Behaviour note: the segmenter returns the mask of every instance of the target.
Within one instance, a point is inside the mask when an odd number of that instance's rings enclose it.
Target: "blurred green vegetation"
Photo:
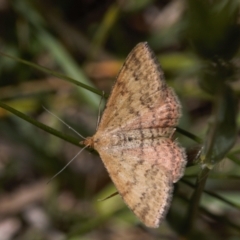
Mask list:
[[[216,1],[189,0],[155,1],[151,0],[109,1],[86,0],[80,1],[55,1],[1,0],[0,5],[0,52],[28,61],[30,66],[2,55],[0,59],[0,177],[0,238],[6,234],[4,239],[46,239],[52,240],[71,239],[180,239],[240,239],[240,188],[239,106],[240,84],[238,79],[240,31],[239,26],[239,1],[214,0]],[[80,150],[78,142],[82,139],[49,113],[43,109],[43,105],[84,136],[90,136],[95,132],[100,99],[103,91],[109,94],[115,78],[124,60],[133,47],[141,41],[147,41],[158,57],[165,74],[167,83],[174,88],[182,103],[183,113],[177,134],[178,141],[188,150],[188,166],[183,179],[176,184],[173,200],[166,220],[158,229],[150,230],[143,226],[118,196],[104,201],[100,201],[116,191],[97,153],[93,151],[85,151],[63,172],[46,185],[47,181],[68,163]],[[10,229],[7,237],[6,226]],[[37,70],[36,65],[43,66]]]

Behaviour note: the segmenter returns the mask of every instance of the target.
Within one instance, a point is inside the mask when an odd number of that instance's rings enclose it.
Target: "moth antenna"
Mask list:
[[[102,91],[103,94],[100,100],[98,108],[98,116],[96,126],[96,128],[97,130],[101,119],[100,115],[101,117],[101,109],[100,109],[102,101],[104,97],[105,93],[106,92]]]
[[[49,181],[48,179],[47,185],[49,183],[57,176],[62,172],[76,159],[78,155],[80,155],[82,151],[86,149],[88,146],[88,145],[84,147],[69,161],[59,172],[58,172],[52,177],[51,177]]]
[[[84,137],[78,132],[64,121],[59,117],[46,108],[47,107],[42,106],[43,108],[43,109],[56,118],[60,121],[71,130],[77,134],[79,136],[84,139],[87,139]]]

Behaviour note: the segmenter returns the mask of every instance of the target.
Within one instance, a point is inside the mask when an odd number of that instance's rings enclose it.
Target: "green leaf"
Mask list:
[[[213,116],[214,116],[210,123],[208,132],[204,146],[203,153],[201,158],[204,159],[204,163],[208,168],[212,168],[215,164],[222,160],[227,153],[231,149],[235,142],[237,134],[237,126],[236,122],[237,110],[237,100],[232,90],[228,85],[224,84],[219,84],[217,94],[215,99],[215,103]]]

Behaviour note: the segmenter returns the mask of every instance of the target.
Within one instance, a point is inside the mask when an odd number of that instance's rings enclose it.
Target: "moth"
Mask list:
[[[172,138],[181,115],[181,105],[175,93],[165,82],[163,72],[154,54],[147,43],[143,42],[136,45],[134,49],[129,54],[118,75],[95,135],[84,140],[81,143],[97,150],[109,174],[119,193],[127,205],[133,212],[147,227],[157,228],[164,218],[170,205],[174,185],[183,175],[186,163],[186,157],[185,150]]]

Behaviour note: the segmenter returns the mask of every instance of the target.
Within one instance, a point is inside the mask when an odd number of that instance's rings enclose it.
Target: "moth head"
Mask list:
[[[94,148],[94,141],[93,137],[88,137],[84,140],[79,142],[81,143],[80,144],[87,146],[91,148]]]

